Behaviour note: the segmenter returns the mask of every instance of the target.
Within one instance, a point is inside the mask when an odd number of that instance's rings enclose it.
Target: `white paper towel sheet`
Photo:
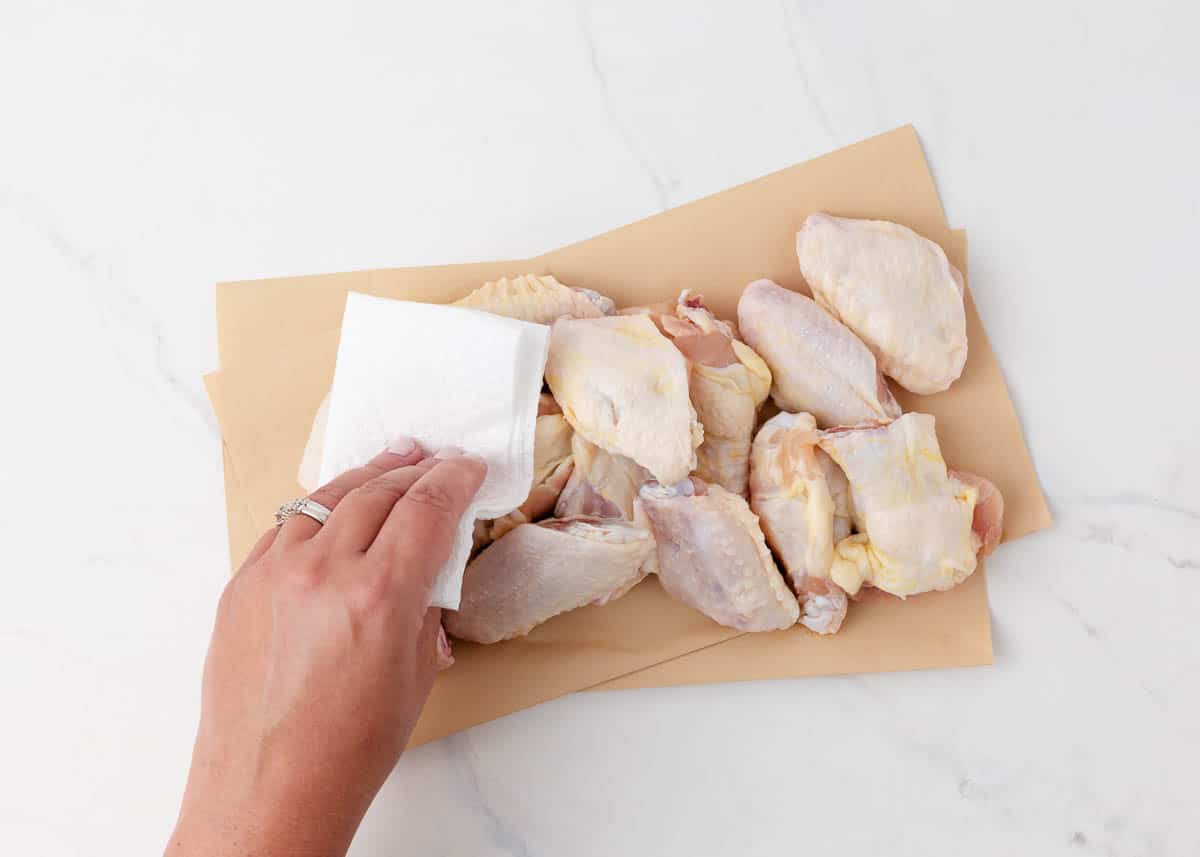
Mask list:
[[[398,435],[410,436],[431,451],[454,445],[486,459],[489,474],[459,528],[452,554],[435,582],[431,606],[458,608],[463,574],[471,547],[474,520],[496,518],[513,510],[527,498],[533,475],[534,431],[548,345],[549,327],[456,307],[386,299],[355,293],[348,294],[331,391],[323,408],[327,413],[317,481],[323,484],[345,470],[365,464]]]

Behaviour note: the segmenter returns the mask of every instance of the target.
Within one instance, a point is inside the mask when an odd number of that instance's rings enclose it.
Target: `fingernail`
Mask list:
[[[437,451],[437,453],[432,457],[439,459],[447,459],[463,456],[463,451],[461,448],[454,446],[447,446]]]
[[[455,663],[451,645],[443,626],[439,626],[436,644],[436,653],[435,666],[437,670],[447,669]]]
[[[387,450],[393,454],[402,455],[408,455],[416,450],[417,444],[415,440],[406,436],[401,435],[392,439],[387,446]]]

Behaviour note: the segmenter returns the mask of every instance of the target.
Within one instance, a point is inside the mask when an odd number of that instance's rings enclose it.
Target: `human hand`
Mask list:
[[[430,458],[408,439],[397,440],[365,467],[347,472],[310,496],[333,511],[325,525],[299,514],[262,536],[221,597],[204,673],[200,724],[179,820],[167,855],[344,854],[364,813],[403,750],[430,691],[439,659],[440,609],[426,609],[436,574],[449,556],[456,526],[487,472],[483,462],[449,448]]]

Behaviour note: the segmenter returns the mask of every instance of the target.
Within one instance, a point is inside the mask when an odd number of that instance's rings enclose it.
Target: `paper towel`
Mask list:
[[[319,412],[303,469],[311,471],[311,462],[320,447],[317,482],[323,484],[345,470],[365,464],[399,434],[412,437],[430,451],[453,445],[486,459],[488,475],[459,527],[450,558],[436,580],[430,606],[458,608],[463,574],[470,553],[474,520],[496,518],[513,510],[526,499],[533,479],[534,431],[548,345],[549,327],[462,308],[380,298],[352,292],[348,294],[331,391],[321,409],[325,414],[323,444]]]

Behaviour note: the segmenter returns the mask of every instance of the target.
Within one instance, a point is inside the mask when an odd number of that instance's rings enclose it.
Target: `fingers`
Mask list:
[[[425,451],[410,438],[398,438],[390,443],[388,449],[378,455],[362,467],[347,471],[310,495],[311,499],[331,510],[335,509],[350,492],[384,473],[417,463],[425,457]],[[312,538],[322,528],[321,524],[305,515],[292,515],[279,529],[274,543],[282,546]]]
[[[413,464],[383,473],[357,487],[345,496],[329,519],[317,538],[322,541],[332,541],[337,548],[361,553],[369,548],[396,502],[423,476],[435,466],[437,459],[429,458]]]
[[[395,503],[367,552],[382,558],[420,592],[427,595],[435,576],[448,558],[459,521],[482,484],[487,472],[486,463],[476,458],[459,456],[434,460],[434,466],[422,475]]]

